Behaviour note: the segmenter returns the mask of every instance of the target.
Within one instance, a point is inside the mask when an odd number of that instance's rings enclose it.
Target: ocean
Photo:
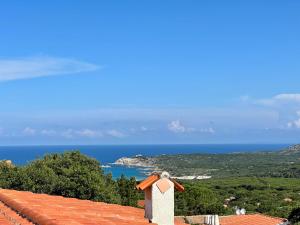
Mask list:
[[[80,150],[82,153],[95,158],[100,161],[101,165],[107,166],[107,164],[112,167],[102,169],[107,173],[112,173],[114,180],[123,174],[129,177],[133,176],[139,179],[143,179],[145,176],[140,168],[131,168],[120,166],[109,165],[111,163],[122,157],[129,157],[141,154],[147,156],[152,156],[164,154],[177,154],[200,153],[214,153],[218,154],[222,153],[243,152],[268,151],[275,151],[280,150],[288,146],[288,144],[199,144],[195,145],[90,145],[86,146],[82,145],[46,146],[0,146],[0,160],[5,159],[10,160],[17,165],[23,165],[48,153],[57,153],[69,150]]]

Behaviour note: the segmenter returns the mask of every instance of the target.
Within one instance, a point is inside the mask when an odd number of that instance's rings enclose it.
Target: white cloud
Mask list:
[[[176,120],[172,121],[168,124],[168,126],[169,131],[176,133],[182,133],[195,131],[195,129],[193,128],[189,128],[184,126],[181,122],[182,121]]]
[[[50,76],[79,73],[83,72],[94,71],[100,68],[100,66],[91,63],[83,62],[78,60],[66,58],[59,58],[44,56],[40,56],[38,57],[32,57],[13,59],[0,59],[0,81],[6,81],[24,79],[29,79],[39,77]]]
[[[84,130],[80,130],[75,132],[78,136],[91,138],[102,137],[103,135],[101,131],[94,130],[88,129],[82,129]]]
[[[103,133],[101,131],[89,129],[82,129],[78,130],[68,129],[61,132],[61,136],[62,136],[69,139],[72,138],[79,137],[94,138],[103,137]]]
[[[30,127],[26,127],[26,129],[25,127],[22,133],[27,136],[34,136],[36,134],[36,130]]]
[[[300,94],[298,93],[283,93],[274,96],[270,98],[260,99],[256,100],[255,103],[266,106],[280,106],[284,104],[295,104],[299,105],[300,103]],[[249,99],[251,100],[252,99],[248,98]]]
[[[300,102],[300,94],[281,94],[274,96],[275,101],[276,100],[285,101],[289,101]]]
[[[122,138],[126,136],[123,132],[116,130],[112,129],[114,130],[110,130],[106,132],[107,134],[113,137],[120,138]]]
[[[178,133],[183,133],[187,130],[186,129],[181,123],[179,120],[174,120],[176,121],[172,121],[168,124],[168,128],[171,132]]]
[[[300,128],[300,118],[298,119],[297,119],[293,121],[288,122],[287,125],[288,128]]]
[[[181,121],[177,120],[176,120],[169,122],[168,127],[169,131],[173,132],[174,133],[188,133],[193,132],[213,134],[215,133],[215,131],[212,127],[204,128],[193,128],[184,126]]]
[[[284,128],[300,128],[300,93],[282,93],[273,96],[269,98],[254,99],[249,97],[245,98],[244,97],[240,97],[241,102],[245,103],[249,103],[250,110],[253,106],[257,108],[263,107],[264,110],[270,110],[277,114],[277,118],[274,122],[278,123],[273,126],[281,129]]]
[[[48,136],[54,136],[58,133],[54,130],[43,129],[42,131],[41,129],[41,133],[40,131],[41,135]]]
[[[287,127],[290,128],[300,128],[300,111],[298,111],[297,114],[299,118],[296,119],[287,123]]]

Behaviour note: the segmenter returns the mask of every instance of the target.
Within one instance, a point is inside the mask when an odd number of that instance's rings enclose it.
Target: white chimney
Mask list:
[[[149,219],[153,223],[160,225],[174,225],[174,188],[180,191],[184,191],[184,188],[178,183],[175,180],[171,179],[169,173],[165,172],[160,173],[162,174],[156,174],[158,173],[153,174],[146,179],[138,185],[137,184],[137,189],[144,191],[145,195],[145,217]]]
[[[204,223],[208,225],[220,225],[219,218],[219,216],[217,215],[209,215],[204,218]]]

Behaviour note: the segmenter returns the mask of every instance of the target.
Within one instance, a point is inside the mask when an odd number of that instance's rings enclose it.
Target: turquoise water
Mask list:
[[[23,165],[31,161],[48,153],[61,152],[68,150],[78,150],[87,155],[95,158],[101,162],[101,165],[107,165],[122,157],[130,157],[139,154],[147,156],[152,156],[164,154],[177,154],[200,153],[220,153],[243,152],[266,151],[276,151],[288,146],[288,144],[227,144],[221,145],[204,144],[200,145],[103,145],[85,146],[81,145],[59,146],[0,146],[0,159],[7,159],[12,160],[15,165]],[[109,168],[103,168],[106,173],[112,172],[114,178],[120,177],[122,173],[129,177],[134,176],[138,179],[143,179],[145,176],[139,168],[130,168],[119,166],[113,166]]]

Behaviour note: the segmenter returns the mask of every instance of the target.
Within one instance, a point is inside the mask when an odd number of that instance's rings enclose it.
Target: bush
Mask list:
[[[76,198],[108,202],[109,203],[121,203],[121,199],[116,182],[113,180],[111,175],[105,175],[102,170],[98,161],[82,154],[78,151],[71,151],[60,154],[49,154],[40,159],[35,160],[23,167],[13,167],[5,165],[1,162],[0,167],[0,186],[3,188],[7,188],[19,190],[31,191],[37,193],[44,193],[54,195],[60,195],[66,197],[72,197]]]
[[[218,198],[217,194],[206,187],[202,187],[194,185],[185,185],[185,192],[181,193],[175,192],[175,215],[189,215],[210,214],[223,214],[225,211],[225,209]]]

